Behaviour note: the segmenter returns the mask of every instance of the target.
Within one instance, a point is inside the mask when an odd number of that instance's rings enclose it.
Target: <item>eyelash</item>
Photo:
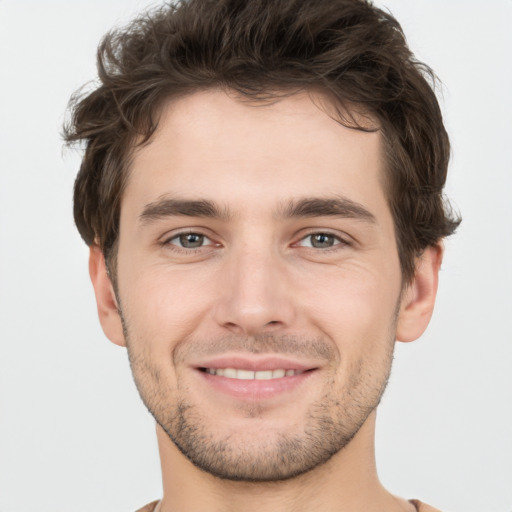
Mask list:
[[[162,241],[161,245],[169,248],[174,251],[189,253],[197,253],[199,249],[203,249],[205,247],[219,245],[212,242],[211,238],[204,234],[198,231],[194,231],[185,231],[174,234],[170,237]],[[171,242],[174,240],[178,240],[183,237],[189,235],[195,235],[213,243],[202,245],[196,248],[189,248],[180,246]]]
[[[177,233],[166,239],[161,242],[161,245],[169,248],[174,251],[182,253],[196,253],[200,250],[208,247],[219,246],[221,245],[214,242],[205,234],[199,231],[190,230]],[[308,250],[319,251],[325,253],[339,250],[344,247],[352,245],[351,243],[344,238],[328,231],[313,231],[301,237],[299,241],[293,244],[293,246],[303,247]],[[177,240],[188,235],[195,235],[209,241],[210,243],[206,245],[201,245],[195,248],[182,247],[176,243],[172,243],[173,240]],[[310,239],[315,236],[321,236],[332,237],[334,240],[334,245],[329,247],[322,248],[304,245],[300,245],[309,238]]]
[[[311,250],[317,250],[323,252],[323,253],[340,250],[343,247],[352,245],[345,239],[340,236],[328,231],[312,231],[301,238],[295,245],[299,245],[306,240],[315,236],[322,236],[330,237],[334,239],[334,245],[329,247],[324,248],[320,248],[311,246],[301,246]]]

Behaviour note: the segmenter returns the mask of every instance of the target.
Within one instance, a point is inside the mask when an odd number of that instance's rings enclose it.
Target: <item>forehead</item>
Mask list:
[[[338,122],[333,104],[325,96],[304,92],[285,97],[272,102],[255,102],[244,99],[232,92],[214,89],[195,93],[182,98],[168,101],[161,109],[158,128],[150,142],[135,151],[123,200],[123,208],[135,198],[140,206],[163,195],[214,200],[225,203],[232,203],[239,197],[260,201],[261,208],[269,201],[285,202],[295,196],[327,196],[337,192],[357,202],[369,202],[371,194],[383,197],[381,184],[383,171],[380,131],[366,132],[344,126]]]

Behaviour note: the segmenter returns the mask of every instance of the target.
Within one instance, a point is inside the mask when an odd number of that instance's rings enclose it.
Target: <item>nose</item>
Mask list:
[[[233,254],[224,261],[223,269],[220,274],[218,284],[220,291],[220,296],[215,309],[216,322],[222,327],[235,334],[249,336],[286,329],[293,323],[295,316],[295,309],[293,301],[293,291],[286,272],[286,262],[271,250],[261,248],[256,251],[247,248]]]

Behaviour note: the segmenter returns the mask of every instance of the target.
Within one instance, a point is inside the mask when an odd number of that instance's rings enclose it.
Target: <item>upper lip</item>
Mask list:
[[[249,357],[239,356],[222,356],[202,361],[193,366],[197,368],[209,368],[213,369],[232,368],[251,371],[262,371],[279,369],[290,370],[297,370],[304,371],[313,369],[317,367],[316,365],[307,364],[295,361],[291,359],[278,356]]]

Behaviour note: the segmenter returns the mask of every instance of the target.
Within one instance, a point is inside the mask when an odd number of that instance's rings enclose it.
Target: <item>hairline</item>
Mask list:
[[[363,103],[357,104],[348,100],[344,101],[327,88],[318,84],[307,86],[286,86],[262,87],[258,94],[253,94],[232,87],[228,84],[217,83],[185,89],[165,95],[155,101],[151,111],[152,116],[155,120],[151,129],[145,134],[132,134],[127,137],[127,151],[122,157],[123,163],[119,171],[122,175],[118,199],[119,209],[117,217],[116,236],[111,246],[107,248],[95,239],[94,245],[99,245],[104,255],[108,273],[113,283],[117,280],[117,261],[120,231],[120,215],[125,189],[131,174],[133,161],[137,151],[150,144],[159,128],[161,114],[173,103],[194,95],[214,90],[221,90],[234,99],[255,107],[273,104],[301,93],[307,93],[314,105],[336,122],[348,128],[366,132],[378,132],[380,137],[381,156],[383,165],[379,178],[393,221],[393,229],[396,247],[399,255],[403,289],[413,280],[413,275],[407,276],[402,260],[399,235],[393,210],[392,172],[393,137],[389,137],[380,120],[379,116]],[[357,121],[365,121],[364,125]]]

